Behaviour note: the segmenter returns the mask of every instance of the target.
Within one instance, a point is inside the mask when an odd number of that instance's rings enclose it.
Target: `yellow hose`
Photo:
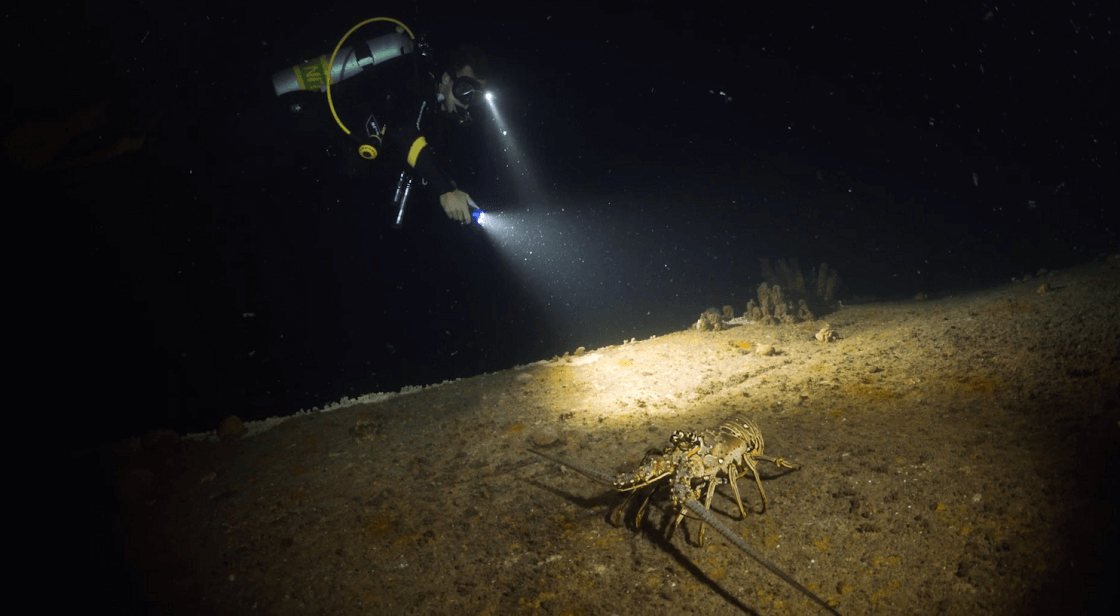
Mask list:
[[[377,17],[365,20],[352,27],[340,40],[334,49],[331,55],[327,66],[326,89],[328,104],[332,115],[340,127],[348,136],[352,133],[343,123],[339,117],[334,107],[330,88],[334,62],[338,52],[341,48],[348,37],[361,27],[368,24],[379,21],[387,21],[395,24],[406,32],[413,41],[415,37],[411,30],[404,24],[396,19],[385,17]]]

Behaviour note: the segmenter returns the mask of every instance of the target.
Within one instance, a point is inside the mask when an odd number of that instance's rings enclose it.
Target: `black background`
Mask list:
[[[228,413],[259,420],[353,396],[493,371],[564,353],[684,329],[709,305],[743,307],[760,280],[758,258],[798,257],[805,271],[824,261],[838,269],[846,285],[840,297],[905,298],[921,290],[937,296],[1007,282],[1012,276],[1084,262],[1117,247],[1112,183],[1118,158],[1114,104],[1115,20],[1098,2],[905,2],[849,8],[821,2],[707,4],[696,10],[639,3],[544,2],[499,10],[486,3],[408,3],[392,7],[352,1],[286,8],[258,3],[88,3],[17,7],[6,15],[5,133],[29,120],[59,117],[89,102],[110,99],[117,131],[160,119],[140,152],[68,172],[22,172],[8,166],[13,352],[25,357],[16,382],[45,414],[64,410],[65,432],[88,444],[142,434],[149,429],[206,430]],[[494,113],[476,105],[474,127],[453,133],[447,154],[452,175],[496,221],[481,233],[449,223],[430,196],[414,196],[404,230],[392,230],[388,205],[399,168],[357,160],[317,94],[273,95],[271,73],[330,50],[348,27],[377,15],[395,17],[428,36],[437,54],[471,41],[489,53],[494,74],[489,84],[516,148],[498,139]],[[387,30],[377,23],[357,34],[368,39]],[[336,95],[357,93],[344,82]]]

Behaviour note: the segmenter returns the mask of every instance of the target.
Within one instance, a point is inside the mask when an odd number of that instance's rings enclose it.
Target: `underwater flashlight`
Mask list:
[[[468,198],[468,204],[471,209],[471,217],[472,221],[475,225],[482,226],[482,222],[485,217],[485,213],[473,200]]]
[[[413,176],[406,171],[402,171],[398,183],[394,198],[394,204],[398,205],[398,212],[393,224],[393,229],[398,229],[402,228],[403,222],[403,217],[408,198],[410,194],[413,182]]]

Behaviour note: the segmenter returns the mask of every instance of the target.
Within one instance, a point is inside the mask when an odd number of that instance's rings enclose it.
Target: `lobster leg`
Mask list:
[[[635,529],[640,529],[641,523],[643,516],[645,510],[654,493],[658,490],[655,488],[647,493],[646,497],[643,502],[636,515],[635,520]]]
[[[617,527],[622,527],[625,523],[625,515],[627,507],[637,492],[632,490],[623,503],[614,509],[611,514],[610,519],[611,524]],[[617,516],[618,520],[616,523],[616,517]]]
[[[657,491],[657,487],[647,492],[645,497],[635,516],[635,530],[640,530],[645,511],[653,495]],[[618,512],[622,512],[622,518],[624,518],[626,508],[634,497],[640,491],[636,489],[631,491],[624,503],[614,511]],[[613,513],[611,523],[621,527],[625,519],[620,520],[621,523],[615,523]]]
[[[749,472],[753,475],[763,500],[762,510],[757,513],[763,513],[768,507],[768,501],[760,480],[754,459],[769,461],[780,468],[788,468],[796,470],[802,468],[799,464],[787,462],[784,459],[761,455],[755,455],[753,456],[746,456],[742,459],[747,468],[740,473],[732,472],[729,476],[739,478],[744,476]],[[738,498],[738,491],[734,481],[731,482]],[[740,509],[743,507],[740,501]],[[743,514],[745,520],[745,510]]]
[[[801,468],[801,464],[792,463],[788,462],[782,458],[773,457],[761,455],[753,456],[758,459],[769,461],[777,466],[796,470]]]
[[[684,508],[681,508],[680,512],[673,522],[671,524],[667,532],[666,537],[666,541],[671,541],[674,533],[677,527],[685,516],[685,512]],[[697,503],[699,505],[698,500]]]
[[[752,473],[762,498],[762,510],[756,510],[757,513],[765,512],[768,507],[768,500],[760,480],[754,460],[748,456],[744,456],[743,459],[744,464],[748,467],[749,472]],[[742,475],[745,475],[747,471],[743,471]]]
[[[712,499],[713,498],[718,481],[712,479],[709,483],[704,505],[705,509],[710,512],[710,507]],[[704,544],[704,522],[701,518],[700,525],[700,529],[698,535],[698,543],[701,548]]]
[[[740,493],[737,487],[737,470],[734,464],[731,464],[729,468],[730,472],[728,475],[728,481],[731,485],[734,496],[741,513],[742,519],[746,520],[746,515],[744,506],[742,502]]]

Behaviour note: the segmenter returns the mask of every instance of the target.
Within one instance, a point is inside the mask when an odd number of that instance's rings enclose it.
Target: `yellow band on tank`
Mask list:
[[[414,168],[416,165],[417,160],[420,153],[427,144],[425,139],[422,135],[414,141],[409,151],[407,160],[409,165]]]
[[[319,91],[325,88],[327,84],[327,65],[328,59],[326,55],[321,56],[294,67],[297,82],[302,90],[309,91]]]

